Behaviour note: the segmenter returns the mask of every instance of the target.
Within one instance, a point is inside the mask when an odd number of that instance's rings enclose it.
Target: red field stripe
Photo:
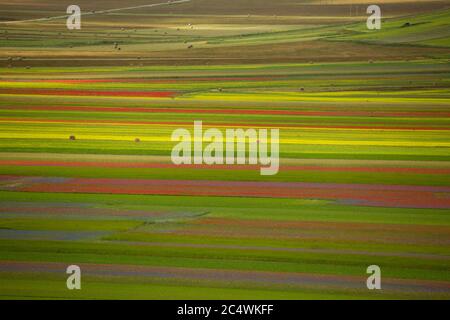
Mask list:
[[[164,108],[129,107],[102,107],[80,106],[20,106],[18,107],[14,106],[8,107],[0,107],[0,109],[42,110],[49,111],[80,111],[103,112],[131,112],[154,113],[189,113],[212,114],[237,114],[260,115],[287,115],[310,116],[318,117],[321,116],[337,116],[348,117],[354,116],[391,117],[450,117],[450,113],[446,112],[371,112],[335,111],[301,111],[279,110],[264,110],[242,109],[206,109]]]
[[[87,90],[75,90],[53,89],[0,89],[0,94],[10,94],[33,95],[47,95],[70,96],[106,96],[129,97],[172,97],[176,95],[176,92],[170,91],[109,91]]]
[[[28,192],[97,193],[114,194],[172,195],[197,196],[259,197],[281,198],[316,199],[334,200],[344,204],[351,205],[414,208],[450,209],[450,197],[446,196],[450,193],[450,187],[354,184],[318,183],[279,182],[209,181],[171,180],[121,179],[67,178],[37,177],[22,177],[0,176],[0,190]]]
[[[61,161],[39,160],[0,160],[0,165],[5,166],[39,166],[62,167],[89,167],[122,168],[148,168],[171,169],[208,169],[231,170],[259,170],[260,165],[197,165],[175,165],[171,163],[153,163],[131,162],[112,162],[90,161]],[[379,173],[396,173],[419,174],[450,174],[450,168],[425,168],[403,167],[355,167],[333,166],[320,166],[308,165],[310,166],[281,165],[279,170],[294,171],[310,171],[333,172],[356,172]]]
[[[254,128],[255,126],[269,128],[295,128],[302,129],[300,128],[311,129],[352,129],[375,130],[403,130],[426,131],[440,130],[441,131],[449,131],[450,127],[420,127],[378,126],[344,126],[310,125],[287,124],[283,123],[276,123],[272,124],[266,123],[242,123],[236,122],[232,123],[212,122],[203,122],[204,127],[212,126],[231,127]],[[96,120],[80,119],[81,120],[71,119],[50,119],[24,118],[16,117],[12,118],[8,117],[1,117],[0,121],[7,122],[25,122],[60,123],[72,123],[95,124],[106,124],[129,125],[160,125],[177,126],[192,127],[193,123],[182,121],[178,122],[172,121],[161,122],[161,121],[156,122],[144,121]]]
[[[356,172],[379,173],[399,173],[422,174],[450,174],[450,169],[444,168],[427,168],[405,167],[363,167],[325,166],[280,166],[280,170],[301,171],[312,171],[335,172]]]

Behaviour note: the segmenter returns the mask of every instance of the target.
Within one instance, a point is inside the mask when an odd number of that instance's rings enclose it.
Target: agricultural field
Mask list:
[[[379,0],[383,13],[382,30],[366,29],[368,0],[292,1],[195,0],[169,4],[156,0],[126,1],[128,9],[109,12],[100,11],[124,7],[124,1],[77,1],[83,11],[81,30],[67,30],[63,16],[70,1],[0,1],[0,299],[450,299],[450,1]],[[203,128],[278,128],[280,132],[280,167],[277,175],[260,176],[260,165],[176,165],[171,162],[172,132],[179,128],[193,129],[194,121],[203,121]],[[66,289],[66,267],[77,264],[82,269],[82,290]],[[381,266],[382,290],[368,290],[366,268],[371,265]]]

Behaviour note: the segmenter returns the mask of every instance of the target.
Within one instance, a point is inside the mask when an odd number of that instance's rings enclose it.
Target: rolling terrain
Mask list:
[[[93,14],[83,16],[81,31],[67,31],[64,19],[52,19],[64,14],[69,1],[0,1],[0,299],[431,299],[450,299],[450,94],[449,1],[379,1],[384,14],[382,30],[365,30],[367,1],[197,1],[104,13],[98,11],[123,7],[121,1],[79,1],[80,6]],[[172,131],[178,128],[192,129],[197,119],[207,128],[280,128],[280,172],[274,176],[261,176],[258,165],[173,165],[170,158]],[[65,268],[74,263],[82,268],[82,290],[67,291]],[[366,267],[375,264],[382,268],[382,290],[366,290]],[[127,1],[127,6],[145,6],[159,1]]]

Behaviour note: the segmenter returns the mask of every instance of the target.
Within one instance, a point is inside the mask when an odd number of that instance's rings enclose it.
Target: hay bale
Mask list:
[[[140,143],[142,141],[138,138],[134,138],[136,139],[134,140],[136,143]]]
[[[76,140],[76,137],[74,135],[70,135],[69,140],[74,141]]]

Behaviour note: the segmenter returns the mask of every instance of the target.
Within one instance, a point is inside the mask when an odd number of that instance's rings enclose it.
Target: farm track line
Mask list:
[[[172,1],[168,1],[161,3],[136,6],[127,7],[111,9],[101,10],[86,12],[85,13],[81,12],[81,16],[91,15],[95,15],[111,13],[116,12],[130,10],[145,8],[161,6],[178,4],[190,2],[193,0],[174,0]],[[55,20],[68,18],[71,15],[63,15],[59,16],[47,17],[42,18],[30,19],[23,20],[7,21],[0,21],[0,24],[7,24],[22,23],[35,22]]]

